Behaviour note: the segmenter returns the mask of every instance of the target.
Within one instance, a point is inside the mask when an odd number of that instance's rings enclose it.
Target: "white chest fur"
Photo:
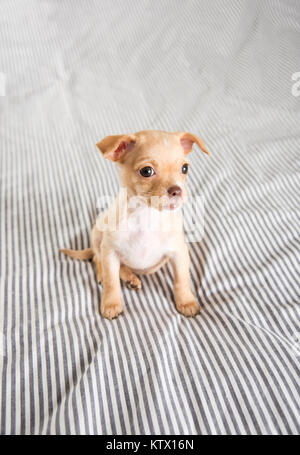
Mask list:
[[[128,214],[127,218],[122,221],[119,227],[117,238],[115,242],[115,247],[120,257],[122,263],[134,269],[142,270],[150,268],[156,265],[166,256],[171,254],[174,248],[174,241],[169,229],[169,214],[149,207],[140,207]]]

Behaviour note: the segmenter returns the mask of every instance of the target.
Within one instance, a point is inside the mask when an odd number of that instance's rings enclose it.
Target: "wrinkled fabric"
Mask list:
[[[84,1],[6,1],[0,4],[0,74],[1,232],[1,290],[0,320],[2,337],[0,363],[1,434],[299,434],[299,313],[300,89],[296,73],[300,71],[300,3],[296,0],[240,1]],[[104,196],[115,197],[119,186],[116,167],[101,157],[94,144],[109,134],[131,133],[145,129],[194,132],[203,139],[212,156],[207,157],[196,148],[190,156],[188,187],[191,201],[198,195],[204,202],[204,234],[189,243],[192,284],[201,306],[201,313],[193,319],[184,318],[175,310],[170,266],[165,266],[153,276],[142,277],[143,290],[136,294],[123,287],[124,313],[114,321],[103,320],[99,311],[101,292],[91,263],[74,261],[57,253],[60,247],[88,248],[90,231]],[[189,237],[190,225],[184,226]],[[190,205],[187,214],[194,212]]]

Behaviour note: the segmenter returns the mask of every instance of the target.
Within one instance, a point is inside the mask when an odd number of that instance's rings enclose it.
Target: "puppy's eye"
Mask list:
[[[182,172],[183,174],[187,174],[188,172],[188,165],[186,162],[182,167]]]
[[[149,166],[147,166],[145,167],[141,169],[140,169],[139,173],[144,177],[150,177],[154,175],[155,173],[153,168]]]

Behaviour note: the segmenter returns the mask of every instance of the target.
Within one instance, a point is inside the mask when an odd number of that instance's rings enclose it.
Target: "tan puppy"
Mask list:
[[[195,135],[183,132],[143,131],[130,135],[122,135],[108,136],[96,145],[104,157],[118,164],[122,189],[110,209],[98,218],[91,234],[91,248],[79,251],[65,249],[60,251],[75,259],[94,259],[98,281],[102,283],[103,289],[101,304],[101,312],[104,317],[111,319],[119,315],[123,310],[120,283],[120,278],[132,289],[141,289],[141,283],[136,274],[151,274],[170,259],[174,273],[174,297],[177,310],[185,316],[195,316],[199,311],[199,305],[190,288],[189,259],[188,249],[184,239],[181,214],[178,210],[187,197],[185,182],[189,164],[186,155],[192,151],[192,147],[195,142],[207,155],[208,152],[202,140]]]

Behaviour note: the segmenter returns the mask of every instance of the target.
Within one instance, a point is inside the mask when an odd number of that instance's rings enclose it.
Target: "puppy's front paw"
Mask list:
[[[200,306],[196,299],[186,301],[176,302],[176,307],[178,311],[182,314],[187,317],[192,317],[196,315],[200,312]]]
[[[101,305],[101,313],[103,317],[111,320],[112,319],[117,317],[123,310],[123,308],[121,302],[116,301],[115,303],[114,301],[104,302],[102,300]]]

